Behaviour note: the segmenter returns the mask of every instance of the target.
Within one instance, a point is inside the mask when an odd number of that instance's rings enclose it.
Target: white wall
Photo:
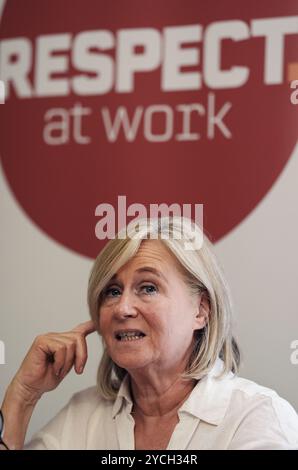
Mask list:
[[[297,206],[298,202],[297,178],[298,174],[298,144],[287,166],[271,190],[255,210],[234,230],[216,245],[216,251],[224,267],[234,297],[238,334],[244,355],[242,375],[275,389],[298,409],[298,366],[290,363],[290,343],[298,337],[298,252],[297,248],[298,232]],[[16,371],[26,351],[37,334],[49,331],[63,331],[88,318],[86,295],[88,277],[92,262],[62,247],[50,239],[31,222],[17,204],[8,187],[1,169],[0,174],[0,261],[0,340],[5,341],[6,365],[0,365],[0,402],[3,397],[6,387]],[[65,403],[75,391],[94,384],[97,366],[101,352],[97,336],[93,335],[88,340],[90,357],[84,375],[78,377],[72,372],[58,389],[43,397],[34,414],[30,426],[28,437],[50,419]]]

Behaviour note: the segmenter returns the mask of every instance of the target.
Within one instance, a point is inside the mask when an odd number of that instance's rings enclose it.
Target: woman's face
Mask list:
[[[182,276],[179,265],[176,259],[159,240],[144,240],[141,245],[136,255],[125,265],[118,272],[111,280],[103,291],[103,299],[99,311],[100,317],[99,321],[100,331],[104,339],[110,356],[116,364],[128,371],[143,368],[153,367],[159,370],[184,370],[193,345],[194,330],[203,328],[206,320],[206,311],[200,303],[200,296],[191,293]]]

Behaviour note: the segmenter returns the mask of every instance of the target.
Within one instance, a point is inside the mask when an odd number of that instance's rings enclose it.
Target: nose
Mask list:
[[[137,308],[136,307],[133,302],[133,297],[131,293],[127,292],[123,292],[114,306],[114,316],[119,320],[124,320],[127,318],[135,318],[138,314]]]

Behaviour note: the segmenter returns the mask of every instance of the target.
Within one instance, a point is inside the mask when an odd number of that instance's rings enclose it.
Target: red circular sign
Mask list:
[[[95,0],[85,2],[77,0],[42,2],[35,0],[22,1],[10,0],[4,7],[0,29],[1,79],[6,82],[7,95],[5,104],[0,106],[1,140],[0,149],[3,168],[9,184],[17,200],[29,217],[48,235],[70,249],[93,258],[105,243],[95,237],[96,207],[102,203],[110,203],[117,209],[118,195],[127,195],[127,204],[142,203],[147,207],[154,203],[204,204],[204,226],[215,241],[227,234],[251,212],[270,189],[287,162],[297,141],[298,106],[292,105],[290,82],[296,78],[298,66],[298,8],[296,0],[270,1],[270,10],[264,1],[188,1],[140,2],[136,0],[125,0],[116,4]]]

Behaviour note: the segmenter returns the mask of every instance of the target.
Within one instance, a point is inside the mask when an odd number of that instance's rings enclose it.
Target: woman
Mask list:
[[[231,306],[228,289],[213,252],[211,244],[205,234],[202,247],[198,249],[194,234],[201,230],[188,220],[175,217],[143,221],[133,236],[120,234],[108,243],[96,259],[89,281],[88,302],[92,320],[80,325],[68,333],[51,333],[37,337],[7,391],[2,407],[5,424],[3,439],[8,448],[23,448],[26,430],[33,410],[43,393],[57,387],[73,366],[78,374],[82,373],[87,359],[86,336],[97,330],[103,339],[104,351],[98,371],[98,386],[76,393],[65,408],[35,436],[26,448],[33,449],[290,449],[298,448],[298,418],[293,408],[273,391],[236,376],[239,364],[239,351],[232,334]]]

